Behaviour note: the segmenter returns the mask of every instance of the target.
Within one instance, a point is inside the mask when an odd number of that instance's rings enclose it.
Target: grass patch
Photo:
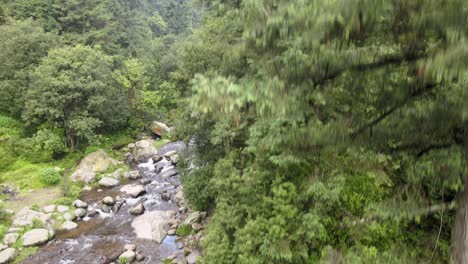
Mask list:
[[[176,235],[181,236],[179,237],[184,237],[188,236],[192,234],[195,234],[195,232],[190,225],[181,224],[177,229],[176,231]]]

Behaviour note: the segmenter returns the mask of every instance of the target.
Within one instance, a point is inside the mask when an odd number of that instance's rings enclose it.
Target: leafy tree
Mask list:
[[[96,49],[86,46],[79,45],[75,47],[69,47],[53,50],[34,71],[32,78],[33,83],[32,88],[28,91],[23,118],[28,124],[41,124],[48,121],[56,127],[64,129],[67,143],[73,152],[81,142],[92,142],[98,139],[96,132],[98,128],[102,126],[102,118],[96,110],[106,99],[106,91],[113,91],[111,73],[112,63],[111,58]],[[120,114],[118,110],[107,114],[116,117]]]
[[[20,21],[12,20],[5,24],[0,26],[0,35],[2,40],[0,42],[0,111],[4,112],[8,112],[15,116],[19,115],[24,104],[24,95],[28,89],[30,81],[30,70],[39,63],[43,57],[47,55],[48,50],[57,46],[58,41],[58,37],[50,33],[46,33],[38,24],[31,20]]]

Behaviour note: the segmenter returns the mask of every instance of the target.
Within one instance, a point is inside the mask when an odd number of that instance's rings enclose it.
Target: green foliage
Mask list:
[[[119,264],[128,264],[129,262],[127,258],[125,257],[120,257],[119,260]]]
[[[195,233],[195,231],[188,225],[182,224],[177,228],[176,232],[177,236],[184,237],[186,237],[190,235]]]
[[[51,167],[44,169],[43,169],[39,175],[39,178],[42,183],[49,186],[56,185],[61,181],[61,175],[53,168],[49,168]]]

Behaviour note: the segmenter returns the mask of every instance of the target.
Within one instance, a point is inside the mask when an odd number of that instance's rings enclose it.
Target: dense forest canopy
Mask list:
[[[0,169],[6,171],[16,158],[36,162],[50,161],[100,143],[102,135],[122,132],[135,135],[150,121],[163,120],[175,125],[175,137],[195,143],[196,154],[187,162],[183,182],[186,197],[194,208],[208,211],[210,216],[203,244],[202,263],[468,263],[468,43],[468,5],[466,1],[391,0],[316,1],[306,0],[217,0],[196,2],[179,0],[3,0],[0,4]]]

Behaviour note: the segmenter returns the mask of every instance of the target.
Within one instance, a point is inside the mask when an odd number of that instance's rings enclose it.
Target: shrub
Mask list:
[[[50,185],[55,185],[59,183],[61,179],[61,177],[59,173],[53,168],[47,168],[43,170],[42,170],[39,176],[40,180],[43,184]]]

